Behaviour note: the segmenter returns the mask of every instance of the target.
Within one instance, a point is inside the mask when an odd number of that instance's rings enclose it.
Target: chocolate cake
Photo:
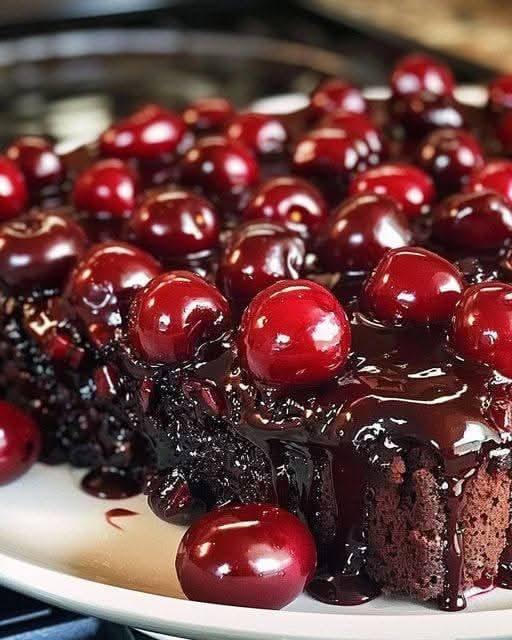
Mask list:
[[[52,464],[64,462],[88,469],[81,486],[91,494],[113,499],[145,491],[154,514],[170,522],[189,522],[196,514],[228,504],[271,503],[298,515],[315,537],[319,564],[307,592],[327,604],[359,605],[386,591],[437,603],[445,610],[463,609],[467,592],[511,585],[510,526],[512,398],[512,162],[508,160],[511,80],[497,79],[486,109],[467,108],[455,100],[452,72],[427,56],[409,56],[394,68],[390,100],[371,103],[352,84],[332,78],[313,91],[308,108],[285,116],[239,112],[225,99],[200,100],[179,114],[151,104],[108,129],[97,143],[61,156],[47,139],[20,138],[0,158],[0,173],[11,189],[0,195],[0,363],[0,389],[4,398],[32,415],[42,434],[41,461]],[[28,442],[14,436],[22,469],[0,470],[0,482],[15,478],[28,464],[20,451]],[[39,445],[27,435],[31,459]]]

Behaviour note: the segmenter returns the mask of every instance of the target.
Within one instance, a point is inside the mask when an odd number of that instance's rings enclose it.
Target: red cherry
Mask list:
[[[152,281],[136,298],[131,308],[128,336],[129,342],[137,355],[148,362],[174,364],[191,360],[196,354],[199,348],[220,338],[229,328],[230,316],[229,305],[218,289],[196,274],[186,271],[174,271],[163,274]]]
[[[319,260],[326,269],[334,272],[357,271],[366,271],[374,267],[383,255],[390,249],[407,246],[411,243],[412,235],[407,219],[394,201],[387,197],[374,194],[367,194],[353,197],[341,203],[331,216],[320,238],[318,252]]]
[[[455,311],[452,328],[452,339],[454,347],[463,357],[488,365],[508,377],[512,377],[512,285],[499,282],[488,282],[474,285],[468,288],[464,293]]]
[[[221,137],[208,137],[199,141],[196,146],[189,150],[183,159],[181,165],[181,176],[184,184],[199,187],[209,194],[221,197],[239,193],[251,187],[259,181],[259,167],[251,152],[243,144]]]
[[[499,140],[503,148],[504,152],[509,153],[512,151],[512,111],[503,114],[500,118],[496,124],[496,133]]]
[[[282,121],[277,116],[261,113],[250,112],[239,114],[232,119],[226,130],[226,134],[227,138],[241,143],[258,155],[282,154],[284,151],[289,138],[288,132]]]
[[[133,213],[136,201],[137,185],[137,177],[133,170],[121,160],[115,159],[105,159],[95,163],[79,175],[75,183],[73,191],[73,199],[75,207],[79,210],[84,211],[96,217],[103,218],[112,217],[117,218],[128,217]]]
[[[198,132],[210,132],[222,130],[235,113],[234,107],[227,99],[218,97],[211,97],[196,100],[189,104],[183,112],[183,119],[188,126]]]
[[[265,221],[251,221],[237,228],[233,234],[219,264],[218,279],[219,285],[228,297],[244,305],[258,293],[278,280],[299,278],[304,264],[305,256],[305,247],[302,239],[282,225]]]
[[[499,248],[512,238],[512,205],[497,193],[487,191],[466,194],[456,194],[446,199],[434,210],[432,231],[434,236],[445,245],[480,250]]]
[[[430,56],[419,53],[413,53],[400,59],[395,66],[391,75],[390,83],[393,94],[401,96],[411,94],[416,94],[423,91],[427,91],[433,94],[443,96],[452,95],[454,90],[455,82],[453,75],[449,67]]]
[[[492,80],[489,84],[488,89],[488,101],[487,105],[488,109],[491,113],[499,114],[506,110],[512,108],[512,75],[501,75]]]
[[[223,507],[208,513],[191,526],[181,541],[176,558],[176,569],[181,586],[188,598],[198,601],[240,606],[274,609],[279,609],[287,605],[299,595],[313,575],[316,568],[316,549],[314,539],[305,525],[295,516],[276,506],[261,504],[248,504]]]
[[[86,235],[82,228],[68,217],[62,214],[50,211],[46,212],[36,211],[18,219],[7,221],[0,226],[0,278],[7,287],[15,291],[31,292],[35,290],[60,288],[68,274],[83,254],[88,243]]]
[[[348,182],[354,174],[366,168],[371,155],[370,149],[364,141],[355,139],[347,135],[346,131],[335,128],[320,128],[307,133],[298,141],[293,154],[292,162],[294,171],[318,184],[322,191],[331,199],[336,200],[345,194]]]
[[[368,170],[355,177],[350,185],[349,192],[352,195],[367,193],[374,193],[391,197],[400,205],[403,211],[409,218],[413,218],[428,210],[435,197],[435,190],[432,180],[426,173],[414,166],[403,163],[388,163]]]
[[[268,384],[289,387],[318,385],[332,379],[344,365],[349,355],[351,339],[350,325],[345,312],[332,293],[320,285],[306,280],[285,281],[274,284],[258,294],[249,305],[243,316],[240,329],[240,354],[244,364],[254,377]]]
[[[378,154],[384,153],[385,149],[385,145],[382,133],[367,115],[358,113],[353,113],[345,111],[335,111],[324,118],[320,123],[320,127],[337,128],[344,130],[349,137],[362,139],[366,142],[372,152]]]
[[[318,119],[332,112],[342,110],[353,113],[363,113],[367,111],[367,104],[360,90],[352,84],[340,79],[334,78],[323,81],[311,94],[310,100],[309,113],[312,119]]]
[[[441,128],[463,128],[465,124],[465,117],[461,106],[451,96],[440,96],[426,92],[393,98],[390,103],[390,112],[392,120],[403,128],[409,137],[420,138],[432,131]]]
[[[28,203],[28,192],[26,182],[22,173],[16,164],[11,160],[4,156],[0,156],[0,220],[5,220],[17,216],[23,211]]]
[[[24,176],[29,190],[33,192],[39,192],[49,187],[55,187],[62,183],[65,177],[65,169],[63,161],[55,152],[52,145],[47,139],[36,136],[24,136],[14,141],[6,150],[7,157],[17,164]]]
[[[483,151],[477,139],[467,131],[451,129],[438,129],[427,136],[418,150],[418,165],[433,178],[438,190],[444,193],[456,192],[467,182],[472,171],[483,166]]]
[[[391,250],[381,260],[365,285],[362,296],[362,306],[376,317],[386,323],[394,323],[409,322],[426,324],[447,322],[451,317],[455,306],[460,297],[464,286],[461,274],[458,269],[444,258],[422,248],[411,247]]]
[[[38,458],[41,448],[41,437],[39,428],[30,416],[14,405],[8,402],[0,401],[0,485],[8,484],[24,474],[34,463]]]
[[[150,194],[146,197],[130,219],[129,224],[135,242],[167,262],[173,259],[204,255],[216,247],[218,243],[220,228],[219,218],[213,206],[205,199],[193,193],[181,190],[166,190]]]
[[[166,154],[172,154],[177,150],[185,135],[186,129],[185,124],[180,116],[174,112],[154,104],[150,104],[143,107],[128,117],[113,125],[103,133],[100,139],[100,149],[103,156],[126,158],[150,159]]]
[[[266,219],[270,221],[282,223],[292,230],[297,232],[306,237],[314,235],[328,217],[328,210],[326,202],[318,190],[306,181],[293,177],[277,177],[264,182],[256,191],[243,212],[243,217],[247,220]]]
[[[483,167],[473,172],[470,176],[466,191],[471,192],[475,192],[491,190],[500,194],[512,203],[512,161],[504,159],[494,159],[485,163]]]
[[[136,291],[143,287],[161,271],[160,265],[152,256],[129,244],[120,242],[106,242],[94,246],[89,250],[72,274],[67,289],[67,297],[71,305],[87,327],[90,335],[94,342],[102,343],[111,336],[115,327],[120,325],[127,308]]]

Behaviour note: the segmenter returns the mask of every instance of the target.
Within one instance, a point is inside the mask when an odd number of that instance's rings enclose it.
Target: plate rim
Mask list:
[[[333,613],[262,610],[196,602],[134,590],[93,581],[53,569],[0,552],[0,584],[37,598],[50,604],[152,632],[176,635],[196,640],[245,637],[249,640],[261,640],[271,638],[286,640],[337,640],[341,637],[353,640],[396,640],[397,630],[411,624],[415,626],[415,640],[433,640],[442,637],[448,640],[459,638],[488,638],[502,636],[512,623],[512,609],[466,612],[457,615],[440,611],[435,613],[388,614],[384,613],[337,615]]]

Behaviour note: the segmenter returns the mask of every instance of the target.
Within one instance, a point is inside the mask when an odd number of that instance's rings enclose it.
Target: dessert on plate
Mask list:
[[[86,469],[81,488],[95,496],[113,499],[144,492],[154,513],[165,521],[192,524],[179,550],[176,569],[187,596],[246,606],[282,607],[305,587],[313,597],[335,605],[363,604],[383,591],[438,603],[443,610],[462,610],[468,593],[511,585],[510,477],[512,421],[512,164],[512,81],[505,76],[490,83],[488,104],[480,110],[457,102],[452,71],[437,61],[416,53],[398,62],[390,78],[390,98],[371,102],[349,81],[326,79],[311,94],[308,107],[285,116],[236,110],[227,99],[204,98],[178,112],[150,104],[111,126],[95,143],[63,155],[44,137],[19,137],[0,156],[0,367],[1,484],[16,479],[38,458],[47,464],[68,463]]]

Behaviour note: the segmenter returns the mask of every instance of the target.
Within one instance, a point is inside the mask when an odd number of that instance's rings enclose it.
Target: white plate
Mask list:
[[[466,611],[454,614],[443,613],[433,608],[381,597],[366,605],[350,608],[326,606],[303,595],[284,611],[264,611],[190,602],[183,599],[174,571],[174,554],[183,529],[161,522],[149,512],[143,497],[119,501],[104,501],[87,496],[79,488],[80,475],[66,467],[36,466],[16,483],[0,488],[0,582],[50,603],[153,632],[203,640],[222,638],[322,640],[346,639],[363,640],[396,639],[398,635],[407,639],[504,638],[512,629],[512,592],[498,590],[472,598]],[[121,531],[108,524],[105,517],[108,509],[122,507],[135,511],[138,515],[116,519]]]

